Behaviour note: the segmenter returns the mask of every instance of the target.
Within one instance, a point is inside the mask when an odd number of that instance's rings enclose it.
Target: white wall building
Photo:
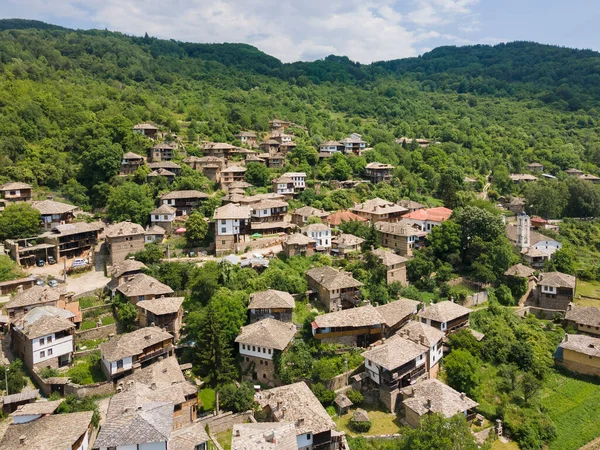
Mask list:
[[[307,176],[306,173],[302,172],[288,172],[284,174],[283,173],[283,177],[292,179],[294,183],[294,188],[297,190],[302,190],[306,188],[306,180]]]
[[[315,241],[317,247],[321,247],[326,249],[330,249],[332,245],[332,238],[331,229],[326,224],[312,224],[302,228],[302,232],[307,236]]]

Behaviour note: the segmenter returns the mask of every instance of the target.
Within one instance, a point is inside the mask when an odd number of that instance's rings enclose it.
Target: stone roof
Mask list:
[[[565,316],[565,320],[574,322],[580,325],[585,325],[589,326],[600,327],[600,308],[593,306],[576,306],[566,312]]]
[[[405,263],[408,259],[393,252],[393,251],[382,248],[376,249],[371,252],[378,257],[381,263],[387,267],[390,267],[399,264]]]
[[[353,420],[356,422],[369,422],[370,420],[368,414],[365,410],[361,409],[358,409],[354,411],[353,416]]]
[[[392,223],[388,222],[381,221],[375,223],[376,230],[380,232],[397,236],[424,236],[427,234],[425,232],[414,227],[409,223],[401,220],[401,221]]]
[[[181,308],[185,297],[163,297],[157,299],[140,301],[135,305],[139,308],[149,311],[153,314],[158,316],[162,315],[173,314],[177,313]]]
[[[181,169],[181,166],[176,163],[172,161],[159,161],[157,162],[152,162],[147,164],[148,168],[153,169],[151,170],[170,169]]]
[[[299,233],[293,233],[295,234],[288,235],[285,240],[285,244],[290,245],[308,245],[314,242],[313,241],[313,240],[303,234]]]
[[[353,213],[350,211],[338,211],[331,214],[326,218],[326,222],[333,226],[339,226],[343,222],[348,222],[355,221],[364,222],[369,220],[365,218]]]
[[[360,245],[364,242],[364,239],[351,234],[342,233],[335,237],[332,242],[337,244],[338,247],[351,247],[355,246]]]
[[[251,205],[254,210],[262,210],[276,208],[280,208],[287,207],[288,203],[282,200],[274,199],[263,199],[258,202]]]
[[[164,200],[169,199],[178,199],[197,198],[201,198],[203,199],[211,197],[207,194],[197,190],[177,190],[161,195],[160,198]]]
[[[148,235],[152,236],[153,235],[165,235],[166,233],[165,229],[157,225],[154,225],[145,230],[144,234],[148,236]]]
[[[325,141],[320,144],[320,146],[341,146],[342,144],[338,141],[328,140],[330,141]]]
[[[541,273],[538,283],[539,286],[544,286],[560,288],[566,287],[567,288],[575,289],[576,285],[576,277],[571,275],[566,274],[559,272],[548,272],[544,273]]]
[[[96,231],[101,231],[105,227],[104,223],[100,221],[88,223],[84,222],[78,222],[65,224],[61,224],[54,227],[50,232],[45,234],[45,236],[52,237],[61,237],[75,235],[75,234],[91,232]]]
[[[403,401],[404,406],[412,410],[420,416],[430,413],[438,413],[448,418],[478,406],[479,404],[465,395],[460,393],[436,379],[432,378],[421,382],[413,386],[407,387],[401,390],[402,393],[410,396]]]
[[[42,201],[36,201],[31,204],[33,208],[37,209],[41,215],[63,214],[75,211],[77,208],[76,206],[52,200],[44,200]]]
[[[173,215],[177,212],[176,208],[170,206],[165,204],[163,204],[157,208],[150,213],[152,215]]]
[[[266,423],[257,423],[235,424],[233,427],[231,450],[298,450],[297,443],[296,432],[294,424],[288,422],[276,423],[268,422]]]
[[[0,191],[18,190],[23,189],[32,189],[32,186],[26,183],[18,182],[9,182],[0,186]]]
[[[148,174],[148,177],[153,177],[164,176],[168,177],[171,176],[175,176],[175,173],[172,172],[164,168],[160,168],[156,170],[155,170]]]
[[[529,248],[521,250],[521,254],[525,256],[527,256],[531,258],[536,258],[540,257],[544,258],[548,258],[550,254],[551,253],[545,250],[539,249],[538,249],[534,247],[529,247]]]
[[[227,143],[214,143],[210,142],[205,144],[204,148],[207,149],[216,149],[229,150],[237,148],[237,147],[231,144]]]
[[[5,304],[5,309],[23,308],[28,306],[45,304],[46,303],[57,302],[60,298],[60,292],[56,288],[52,288],[48,286],[40,286],[34,285],[34,286],[15,295]]]
[[[583,335],[567,334],[564,341],[560,345],[563,349],[567,349],[579,353],[592,357],[600,357],[600,338]]]
[[[410,321],[399,330],[398,334],[403,337],[417,343],[430,347],[440,342],[444,338],[445,334],[440,330],[424,323],[417,321]]]
[[[123,159],[128,160],[137,160],[144,159],[144,157],[133,152],[127,152],[123,155]]]
[[[438,303],[430,305],[418,313],[418,316],[422,318],[431,320],[442,323],[451,321],[460,317],[471,313],[471,310],[456,303],[449,301],[443,301]]]
[[[347,408],[354,405],[353,404],[353,403],[346,395],[342,394],[338,394],[335,399],[335,403],[338,407],[343,408]]]
[[[65,399],[60,399],[53,401],[38,401],[31,403],[27,403],[23,405],[18,406],[17,410],[9,415],[13,417],[33,415],[41,415],[52,414]]]
[[[385,318],[380,314],[376,308],[371,305],[365,305],[365,306],[338,311],[316,316],[313,323],[319,328],[355,327],[355,328],[376,326],[377,325],[382,325],[386,323]]]
[[[400,322],[404,320],[411,315],[416,313],[419,303],[420,302],[408,299],[398,299],[398,300],[390,302],[386,304],[375,307],[378,313],[384,318],[385,322],[388,327],[393,327]]]
[[[32,450],[64,450],[73,446],[89,429],[93,415],[92,411],[81,412],[66,414],[47,415],[35,420],[21,424],[13,424],[8,427],[4,436],[0,441],[0,447],[4,450],[19,450],[23,449]],[[21,442],[24,437],[24,443]]]
[[[356,204],[352,209],[354,211],[360,211],[376,215],[383,214],[401,212],[408,212],[407,208],[405,208],[392,202],[379,198],[375,198],[366,201],[360,204]]]
[[[531,268],[519,263],[519,264],[514,265],[508,269],[504,273],[505,276],[512,276],[516,277],[527,278],[531,276],[535,273],[535,270]]]
[[[304,172],[287,172],[282,175],[282,176],[289,177],[293,177],[306,178],[307,176],[308,175]]]
[[[142,273],[134,275],[130,280],[123,283],[117,287],[117,290],[127,297],[135,297],[147,295],[154,295],[156,296],[172,294],[174,292],[172,288],[167,285],[162,283],[153,277]]]
[[[141,225],[126,221],[114,224],[108,226],[105,230],[105,236],[108,238],[113,238],[123,236],[144,235],[144,229]]]
[[[291,178],[287,176],[283,175],[279,177],[274,179],[273,179],[272,183],[275,184],[291,184],[294,182],[292,178]]]
[[[236,165],[233,165],[222,170],[221,172],[224,173],[238,173],[245,172],[247,169],[244,167]]]
[[[372,162],[367,164],[365,168],[367,169],[376,170],[389,169],[393,169],[394,167],[393,165],[389,164],[385,164],[377,162]]]
[[[277,422],[289,422],[294,424],[296,428],[296,436],[308,433],[316,434],[330,430],[334,430],[336,426],[327,412],[306,384],[304,381],[300,382],[263,391],[256,394],[255,399],[263,409],[268,406]]]
[[[152,149],[168,149],[172,150],[176,148],[176,145],[173,143],[166,142],[162,142],[153,146]]]
[[[74,323],[70,319],[74,318],[75,314],[67,310],[49,306],[43,306],[31,309],[18,323],[16,326],[28,339],[32,339],[71,329],[75,327]]]
[[[216,208],[214,212],[213,218],[216,220],[223,219],[229,219],[233,220],[246,219],[246,220],[250,219],[252,208],[248,206],[242,206],[234,203],[230,203],[220,207]]]
[[[256,133],[247,131],[241,131],[235,136],[238,137],[257,137]]]
[[[168,450],[196,450],[199,444],[207,442],[211,440],[205,430],[206,424],[201,422],[198,422],[191,425],[173,432],[169,441],[168,442]]]
[[[329,266],[318,267],[310,269],[305,272],[306,276],[311,278],[328,290],[350,288],[363,286],[363,283],[353,278],[348,272],[338,271]]]
[[[415,210],[422,209],[426,207],[426,205],[420,203],[415,201],[409,200],[401,200],[396,203],[410,210]]]
[[[258,194],[244,197],[240,200],[240,204],[247,205],[251,206],[257,203],[267,200],[281,201],[284,200],[284,196],[282,194],[272,193],[267,193],[263,194]],[[233,191],[232,185],[229,186],[229,192]]]
[[[295,307],[295,299],[287,292],[271,289],[267,290],[250,294],[248,309],[292,309]]]
[[[584,174],[582,173],[584,172],[579,169],[573,168],[571,168],[567,170],[566,169],[565,173],[570,174]]]
[[[147,269],[147,266],[143,263],[139,261],[132,259],[127,259],[112,266],[111,272],[111,276],[114,278],[118,278],[127,273],[132,272],[138,272],[144,269]]]
[[[119,335],[115,337],[107,342],[100,344],[100,349],[103,359],[109,362],[113,362],[129,357],[141,354],[145,348],[157,344],[173,337],[171,334],[157,327],[150,326],[136,330],[130,333]]]
[[[313,216],[322,218],[327,217],[328,214],[324,210],[315,208],[310,206],[305,206],[303,207],[295,209],[292,214],[301,216],[302,217],[311,217]]]
[[[596,176],[589,174],[581,174],[580,176],[579,174],[579,179],[591,181],[596,181],[600,180],[600,178]]]
[[[419,220],[437,222],[442,222],[449,219],[453,212],[451,209],[443,207],[436,207],[434,208],[430,208],[420,209],[407,214],[403,216],[403,219]]]
[[[148,123],[141,123],[133,126],[134,131],[135,130],[142,129],[154,130],[158,130],[158,127],[152,124]]]
[[[528,174],[510,174],[509,177],[512,181],[516,182],[521,181],[536,181],[539,179],[538,178],[532,175]]]
[[[171,434],[173,418],[173,404],[166,402],[149,402],[145,399],[137,398],[135,386],[114,395],[110,400],[106,417],[94,444],[94,448],[116,447],[152,443],[167,442]]]
[[[381,367],[389,371],[393,371],[402,366],[414,360],[428,351],[428,347],[422,345],[396,335],[394,335],[382,344],[374,347],[362,353],[362,356]]]
[[[313,232],[317,232],[330,231],[330,227],[326,224],[320,223],[315,223],[306,226],[302,228],[302,232],[304,233]]]
[[[242,327],[238,336],[234,342],[249,345],[254,345],[283,351],[293,339],[296,332],[296,328],[294,324],[282,322],[271,318],[267,318],[258,322]]]

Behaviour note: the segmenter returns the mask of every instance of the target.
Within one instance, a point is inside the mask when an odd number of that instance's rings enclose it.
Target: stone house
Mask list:
[[[591,335],[598,337],[600,337],[600,308],[593,306],[573,306],[571,303],[567,308],[565,316],[565,322],[567,326],[574,327],[580,333]]]
[[[364,239],[351,234],[341,233],[332,239],[332,251],[340,255],[344,255],[348,253],[359,251],[361,250],[361,245],[364,243]]]
[[[398,397],[402,388],[412,385],[420,379],[428,376],[427,369],[427,357],[428,347],[404,338],[398,335],[394,335],[379,345],[374,346],[361,354],[365,359],[365,367],[369,380],[379,388],[379,395],[382,402],[391,412],[395,412],[398,406]]]
[[[72,223],[74,219],[74,213],[78,208],[75,206],[48,199],[48,200],[38,201],[32,202],[32,207],[40,212],[42,223],[41,225],[44,230],[50,230],[57,226]]]
[[[91,252],[90,256],[92,255],[99,237],[99,234],[103,231],[105,226],[103,222],[98,221],[93,223],[78,222],[55,226],[49,231],[42,235],[43,240],[47,244],[55,246],[54,256],[57,261],[62,257],[70,258],[80,256],[86,252]]]
[[[328,312],[338,311],[342,309],[358,306],[361,302],[361,295],[360,288],[364,284],[353,278],[349,273],[337,270],[329,266],[325,266],[310,269],[305,272],[309,289],[315,293],[318,299],[325,307]]]
[[[541,308],[548,309],[567,311],[570,303],[574,302],[576,287],[576,277],[571,275],[566,274],[559,272],[549,272],[540,274],[536,291],[538,304]]]
[[[374,198],[359,204],[355,204],[350,210],[354,213],[372,222],[399,222],[408,211],[407,209],[392,202],[378,198]]]
[[[108,226],[105,230],[105,236],[107,248],[110,254],[110,266],[124,261],[128,255],[144,249],[145,243],[145,230],[141,225],[130,222],[121,222]]]
[[[284,254],[289,258],[294,256],[301,255],[310,257],[314,254],[315,248],[315,243],[313,239],[300,233],[295,233],[287,236],[284,240],[282,244]]]
[[[72,294],[67,294],[63,288],[54,288],[47,286],[38,286],[36,285],[27,290],[18,290],[16,294],[5,304],[5,309],[11,323],[15,323],[22,319],[26,314],[34,308],[48,306],[70,311],[74,316],[72,322],[78,325],[82,320],[82,316],[78,300],[73,300]]]
[[[543,165],[539,163],[535,162],[527,165],[527,169],[530,171],[535,172],[543,172]]]
[[[174,159],[176,152],[176,145],[169,143],[164,142],[156,145],[151,148],[150,158],[152,162],[171,161]]]
[[[384,164],[376,162],[371,162],[366,165],[365,170],[365,176],[372,184],[376,184],[380,182],[390,182],[392,177],[392,172],[395,166],[388,164]]]
[[[123,155],[119,172],[119,175],[123,176],[132,175],[137,171],[137,169],[145,164],[145,160],[143,156],[137,154],[132,152],[128,152]]]
[[[319,146],[319,153],[327,154],[329,157],[335,153],[344,153],[345,145],[338,141],[329,140],[322,142]]]
[[[401,298],[385,304],[379,305],[375,307],[377,311],[383,318],[386,325],[385,330],[385,336],[388,337],[396,333],[403,326],[411,320],[417,314],[420,302],[408,299]]]
[[[193,211],[199,207],[202,202],[210,197],[208,194],[195,190],[179,190],[163,194],[160,198],[162,205],[166,205],[176,209],[176,216],[189,216]]]
[[[425,415],[436,413],[441,415],[445,418],[449,418],[459,414],[463,415],[468,419],[474,417],[473,409],[480,405],[465,395],[464,393],[460,393],[436,379],[429,379],[413,386],[403,388],[401,391],[403,399],[402,404],[404,411],[406,421],[412,428],[418,428],[421,420]]]
[[[327,251],[332,247],[331,230],[329,226],[325,224],[320,223],[316,223],[305,226],[301,230],[303,234],[304,234],[313,240],[315,244],[315,251]]]
[[[443,356],[443,341],[446,335],[440,330],[422,322],[410,320],[399,330],[398,334],[404,338],[428,347],[427,369],[431,377],[437,377],[439,370],[439,363]]]
[[[133,131],[134,133],[138,133],[150,138],[153,139],[155,138],[157,133],[158,133],[158,127],[152,124],[146,123],[141,123],[133,126]]]
[[[302,227],[306,226],[307,220],[311,217],[317,217],[323,221],[328,217],[328,213],[321,209],[317,209],[310,206],[304,206],[293,211],[291,215],[291,223],[298,227]]]
[[[373,305],[365,305],[365,306],[332,312],[322,315],[316,316],[312,324],[312,334],[315,339],[323,342],[362,347],[366,347],[373,342],[383,337],[386,325],[385,320]]]
[[[375,223],[375,228],[379,234],[382,245],[397,252],[402,256],[409,257],[413,255],[413,251],[424,246],[427,233],[416,228],[404,221],[394,223],[384,222],[379,222]]]
[[[471,310],[451,301],[442,301],[438,303],[430,305],[422,310],[417,314],[419,321],[442,331],[447,335],[469,325],[469,317]]]
[[[26,183],[18,182],[10,182],[4,184],[0,186],[0,198],[6,203],[11,202],[30,201],[32,197],[32,186]]]
[[[101,367],[108,380],[116,379],[132,373],[141,368],[144,368],[157,361],[162,357],[172,356],[173,352],[173,346],[172,344],[173,336],[169,333],[155,326],[141,328],[130,333],[119,335],[100,345],[101,361]]]
[[[273,289],[267,289],[269,290],[257,292],[250,294],[248,308],[250,315],[250,322],[254,323],[266,318],[271,318],[283,322],[292,322],[292,316],[295,305],[295,300],[289,293]]]
[[[571,334],[566,334],[563,341],[558,347],[554,357],[557,364],[565,367],[571,371],[585,375],[600,376],[600,338],[585,335]]]
[[[306,182],[307,174],[304,172],[286,172],[281,176],[292,179],[294,186],[294,193],[298,193],[302,191],[306,188]]]
[[[296,330],[295,324],[281,322],[275,319],[267,318],[241,328],[240,333],[235,341],[239,346],[239,351],[241,359],[242,378],[251,381],[257,381],[270,386],[277,384],[274,359],[276,352],[284,352],[293,341]]]
[[[291,228],[291,224],[285,220],[287,213],[288,203],[281,200],[265,199],[253,204],[252,206],[251,219],[251,231],[266,234],[284,232]]]
[[[238,147],[227,143],[216,143],[208,142],[203,145],[203,156],[208,156],[226,159],[230,158],[230,153]]]
[[[220,171],[221,181],[221,187],[226,188],[232,183],[238,181],[244,181],[245,173],[247,168],[238,165],[234,165],[224,169]]]
[[[161,172],[161,171],[166,171],[171,173],[175,176],[179,176],[181,173],[181,166],[172,161],[160,161],[156,162],[152,162],[147,164],[148,168],[153,171],[158,171],[166,175],[166,172]]]
[[[166,231],[161,227],[154,225],[156,226],[148,226],[144,234],[144,240],[145,244],[155,242],[162,243],[166,235]]]
[[[335,432],[336,425],[327,412],[309,388],[307,384],[303,381],[294,384],[278,387],[258,392],[255,398],[266,417],[267,422],[291,423],[295,425],[297,447],[304,450],[308,449],[331,450],[342,449],[340,445],[343,434]]]
[[[247,131],[242,131],[235,135],[235,138],[241,141],[242,145],[246,145],[251,148],[257,148],[258,146],[256,133]]]
[[[130,303],[136,305],[139,301],[146,300],[151,300],[169,296],[174,293],[173,289],[167,285],[160,282],[155,278],[143,273],[139,273],[126,280],[116,288],[117,293],[128,299]]]
[[[163,168],[159,168],[159,169],[154,170],[147,175],[147,181],[150,182],[161,177],[165,178],[169,184],[172,183],[177,175],[173,172],[167,169]]]
[[[73,356],[73,336],[75,328],[73,312],[50,306],[35,307],[27,313],[23,318],[13,324],[11,336],[13,350],[30,370],[41,369],[46,367],[57,368],[71,364]]]
[[[216,255],[220,256],[238,251],[240,244],[247,242],[251,233],[251,227],[250,223],[252,210],[251,206],[243,206],[236,204],[230,203],[215,209],[213,217],[215,224],[215,237]]]
[[[367,144],[362,138],[360,134],[354,133],[348,137],[341,140],[340,142],[344,147],[344,154],[348,155],[352,154],[356,156],[361,156],[367,148]]]
[[[293,179],[284,175],[283,175],[272,181],[273,186],[273,190],[276,194],[283,195],[285,199],[289,199],[293,197],[295,193],[295,184]]]
[[[113,266],[110,272],[111,280],[107,285],[109,289],[113,291],[120,285],[132,278],[136,275],[142,273],[144,269],[147,269],[147,266],[141,262],[133,259],[128,259]]]
[[[158,226],[164,229],[167,233],[171,233],[173,230],[173,223],[176,217],[177,210],[173,207],[164,204],[159,207],[153,210],[150,214],[150,221],[153,226]]]
[[[381,248],[372,251],[373,254],[379,258],[380,263],[386,267],[386,280],[387,284],[400,283],[403,287],[408,285],[406,273],[406,264],[408,259],[389,250]]]
[[[138,321],[141,327],[145,327],[154,325],[167,331],[172,334],[175,342],[179,340],[181,327],[183,320],[183,309],[182,305],[185,297],[162,297],[155,299],[138,301],[136,305],[138,310]]]

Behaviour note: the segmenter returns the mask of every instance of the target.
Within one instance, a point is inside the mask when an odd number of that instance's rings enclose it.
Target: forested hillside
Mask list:
[[[234,142],[234,134],[241,129],[266,130],[270,119],[278,116],[308,127],[308,134],[298,131],[298,146],[285,169],[307,169],[316,179],[344,179],[372,160],[397,164],[395,186],[403,194],[435,195],[444,172],[458,172],[482,178],[498,165],[512,172],[521,172],[528,162],[541,161],[547,172],[561,176],[561,171],[575,166],[591,174],[599,174],[600,142],[598,131],[600,92],[600,54],[590,51],[580,51],[529,43],[438,49],[417,58],[363,65],[335,56],[311,63],[284,64],[246,44],[193,44],[101,31],[74,31],[30,21],[0,20],[0,159],[0,181],[17,180],[58,191],[81,206],[104,206],[123,151],[147,152],[147,141],[131,134],[131,125],[150,120],[175,133],[184,133],[188,143],[200,139]],[[324,140],[341,138],[352,132],[361,133],[374,150],[340,168],[328,163],[315,165],[315,145]],[[393,141],[400,136],[433,138],[443,144],[425,150],[403,149]],[[188,153],[198,151],[191,144]]]

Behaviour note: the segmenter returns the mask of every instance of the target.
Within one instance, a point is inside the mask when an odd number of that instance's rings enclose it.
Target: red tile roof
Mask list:
[[[436,208],[421,209],[407,214],[403,216],[403,219],[421,220],[425,220],[438,222],[442,222],[450,218],[453,212],[451,209],[443,207],[434,207]]]
[[[356,221],[363,222],[367,221],[367,219],[357,215],[349,211],[339,211],[331,214],[326,218],[326,222],[333,226],[337,226],[344,222]]]

